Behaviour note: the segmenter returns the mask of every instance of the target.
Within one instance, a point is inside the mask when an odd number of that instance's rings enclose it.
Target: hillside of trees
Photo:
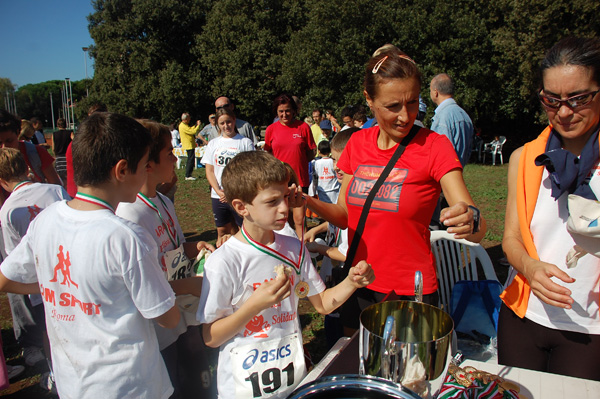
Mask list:
[[[538,88],[537,67],[546,50],[561,38],[569,35],[596,36],[600,35],[600,2],[585,0],[558,2],[546,0],[456,0],[452,1],[420,0],[369,1],[365,0],[97,0],[93,2],[95,12],[88,17],[90,34],[95,43],[89,52],[95,60],[95,73],[90,86],[90,96],[85,98],[85,84],[78,83],[78,115],[82,115],[89,101],[103,101],[114,111],[169,123],[186,111],[205,122],[217,96],[226,95],[233,99],[242,118],[258,126],[272,122],[271,101],[279,93],[288,92],[302,98],[303,114],[309,114],[314,107],[326,107],[338,112],[347,104],[364,104],[362,85],[364,66],[372,52],[384,43],[393,43],[413,57],[424,74],[422,97],[429,103],[428,118],[434,113],[429,97],[429,81],[436,73],[447,72],[456,80],[456,98],[486,135],[502,134],[523,141],[537,133],[543,117],[536,95]],[[36,89],[27,85],[20,88],[16,95],[26,90],[34,103]],[[26,108],[19,103],[19,113]],[[34,105],[26,112],[35,112]]]

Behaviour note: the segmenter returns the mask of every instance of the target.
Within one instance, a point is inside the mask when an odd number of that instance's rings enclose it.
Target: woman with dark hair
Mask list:
[[[264,149],[272,154],[278,159],[290,165],[297,174],[303,193],[308,193],[309,181],[308,164],[314,157],[314,151],[316,147],[309,125],[304,122],[297,119],[298,111],[298,106],[292,97],[286,94],[280,94],[273,102],[273,110],[279,120],[267,127],[265,134],[265,144]],[[294,210],[294,219],[298,236],[301,237],[301,230],[303,225],[302,220],[304,213],[299,207]]]
[[[371,128],[360,130],[352,135],[337,164],[345,174],[343,179],[337,204],[326,204],[305,195],[305,200],[313,211],[340,228],[348,228],[348,241],[353,241],[365,200],[374,184],[405,137],[412,137],[374,198],[352,265],[363,259],[371,264],[376,276],[374,283],[356,291],[340,312],[346,335],[358,328],[360,311],[369,305],[380,301],[392,291],[403,299],[414,299],[414,274],[418,269],[423,273],[424,301],[434,305],[438,304],[436,269],[430,245],[429,222],[442,188],[450,206],[442,211],[441,220],[456,237],[478,242],[485,234],[485,221],[481,219],[463,180],[462,167],[450,142],[446,137],[426,129],[413,126],[418,113],[421,84],[421,74],[415,62],[403,52],[394,47],[372,57],[367,64],[364,81],[364,95],[379,125]]]
[[[549,50],[540,66],[541,86],[538,95],[550,124],[537,138],[514,152],[509,160],[508,191],[503,249],[509,262],[512,266],[506,290],[501,296],[504,302],[500,312],[498,337],[499,363],[512,366],[596,380],[600,380],[600,328],[599,309],[600,261],[598,257],[599,241],[583,235],[572,216],[580,210],[578,203],[587,201],[596,205],[600,195],[599,159],[600,95],[600,39],[565,38]],[[585,253],[586,241],[591,242],[593,255]],[[585,230],[593,226],[593,217],[585,223]]]

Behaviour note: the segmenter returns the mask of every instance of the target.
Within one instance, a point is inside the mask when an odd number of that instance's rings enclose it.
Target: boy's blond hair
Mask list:
[[[28,120],[23,119],[21,122],[21,128],[19,138],[21,140],[28,140],[34,135],[35,131],[35,130],[32,125]]]
[[[223,172],[222,177],[222,185],[227,199],[230,203],[237,198],[250,205],[261,190],[262,190],[273,184],[287,184],[289,179],[289,175],[284,163],[265,151],[249,151],[238,154],[228,163]]]
[[[28,167],[23,156],[19,150],[12,148],[0,148],[0,178],[7,181],[20,180],[28,175]]]

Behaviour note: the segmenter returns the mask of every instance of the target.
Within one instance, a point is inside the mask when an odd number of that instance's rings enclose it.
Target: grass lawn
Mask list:
[[[500,247],[503,229],[506,194],[506,178],[508,165],[494,166],[474,164],[466,167],[464,173],[466,183],[473,198],[487,221],[488,230],[482,244],[489,253],[501,282],[503,282],[508,270],[497,262],[503,255]],[[195,169],[194,174],[199,180],[187,182],[184,178],[184,168],[177,170],[179,179],[175,202],[178,218],[188,241],[204,240],[214,244],[217,236],[211,209],[209,187],[203,168]],[[315,312],[307,301],[303,301],[300,312],[304,341],[316,364],[326,352],[324,334],[323,317]],[[0,392],[0,396],[8,398],[46,398],[51,397],[38,386],[40,373],[44,367],[37,368],[28,368],[24,374],[18,381],[14,381],[10,388]],[[24,364],[14,337],[9,306],[5,294],[0,294],[0,325],[2,329],[3,350],[9,364]]]

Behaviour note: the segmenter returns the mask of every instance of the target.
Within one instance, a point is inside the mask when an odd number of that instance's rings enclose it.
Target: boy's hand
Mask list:
[[[230,234],[224,234],[224,235],[217,239],[216,244],[217,248],[218,248],[225,243],[228,239],[232,237],[232,235]]]
[[[304,240],[306,243],[313,242],[314,242],[316,237],[315,228],[313,228],[306,232],[304,236]]]
[[[349,281],[357,288],[365,287],[370,284],[375,280],[375,275],[371,267],[367,262],[363,260],[349,270],[348,277]]]
[[[211,252],[213,252],[215,251],[215,247],[211,244],[204,241],[198,241],[196,245],[198,252],[204,248],[205,248]]]
[[[291,295],[291,285],[288,277],[284,275],[278,275],[275,279],[262,283],[253,293],[246,303],[248,306],[252,306],[255,310],[257,314],[266,309],[274,305],[279,303]]]

